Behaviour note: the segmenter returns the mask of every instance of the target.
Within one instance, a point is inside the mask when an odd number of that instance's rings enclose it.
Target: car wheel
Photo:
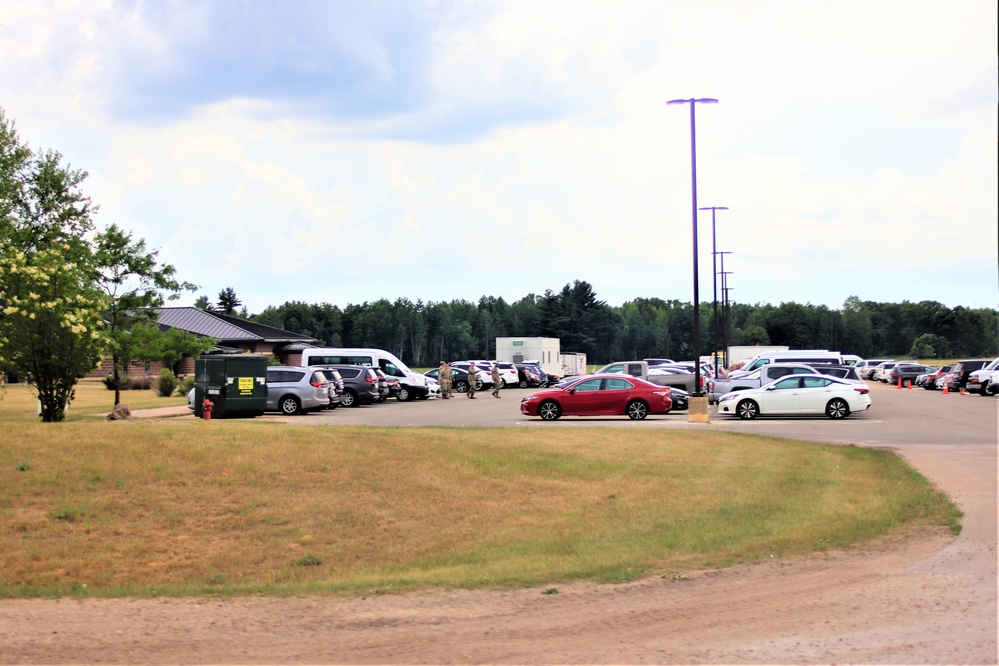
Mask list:
[[[465,381],[458,380],[454,384],[454,391],[458,393],[467,393],[469,389],[469,384]]]
[[[747,420],[755,419],[759,414],[759,407],[753,400],[743,400],[736,405],[736,413],[740,419]]]
[[[649,408],[647,404],[639,400],[634,400],[627,405],[626,412],[629,418],[633,420],[641,420],[645,419],[649,412]]]
[[[281,398],[278,406],[281,412],[286,415],[298,415],[301,411],[301,405],[297,398],[293,396],[286,396]]]
[[[529,384],[530,383],[526,380],[522,379],[518,383],[519,388],[524,389],[528,388]]]
[[[842,419],[849,415],[850,412],[848,404],[842,399],[837,398],[832,400],[827,404],[826,411],[827,416],[832,419]]]
[[[546,420],[553,421],[558,419],[561,415],[561,409],[556,402],[550,400],[542,403],[538,408],[538,414],[542,420]]]
[[[993,382],[989,381],[982,386],[981,391],[982,396],[990,397],[996,394],[996,389]]]
[[[356,392],[348,388],[341,396],[341,405],[347,407],[355,407],[358,405],[358,401]]]
[[[501,378],[499,382],[499,389],[505,389],[507,385],[505,379]]]
[[[413,399],[413,396],[410,390],[406,387],[400,385],[399,391],[397,395],[397,400],[402,401],[409,401]]]
[[[539,384],[539,388],[547,388],[549,385],[547,381],[541,381]]]
[[[476,382],[476,391],[482,391],[483,389],[483,382],[480,380]]]

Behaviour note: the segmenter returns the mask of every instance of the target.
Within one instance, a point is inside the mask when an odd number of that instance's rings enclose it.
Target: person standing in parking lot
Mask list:
[[[501,383],[500,368],[497,360],[493,362],[491,369],[491,373],[493,384],[493,390],[492,395],[496,398],[500,398],[499,392],[502,385]]]
[[[470,399],[475,399],[474,395],[478,378],[476,366],[474,362],[470,362],[468,369],[468,387],[469,385],[467,396]]]
[[[446,361],[442,361],[438,371],[438,378],[440,386],[440,392],[442,399],[447,399],[451,397],[452,372],[450,366]]]

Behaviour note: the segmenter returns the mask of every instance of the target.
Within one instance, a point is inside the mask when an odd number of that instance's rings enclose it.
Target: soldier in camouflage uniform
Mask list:
[[[471,362],[468,369],[468,383],[469,387],[467,395],[468,399],[475,399],[476,384],[478,383],[478,376],[476,367],[474,362]]]
[[[499,392],[501,388],[502,383],[498,361],[492,364],[491,373],[493,384],[493,390],[492,395],[497,398],[500,398]]]
[[[451,366],[446,362],[442,360],[438,373],[438,378],[440,385],[440,391],[442,399],[448,399],[452,397],[451,393],[452,377]]]

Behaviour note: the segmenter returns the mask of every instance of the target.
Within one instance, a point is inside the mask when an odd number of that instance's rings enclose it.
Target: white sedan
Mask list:
[[[833,419],[841,419],[853,412],[868,410],[871,405],[870,393],[868,388],[833,377],[822,375],[792,375],[771,382],[759,388],[736,391],[720,396],[718,404],[718,413],[735,415],[742,419],[753,419],[760,415],[825,415]]]

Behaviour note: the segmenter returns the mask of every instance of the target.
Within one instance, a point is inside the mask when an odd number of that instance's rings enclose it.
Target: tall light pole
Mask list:
[[[697,103],[708,104],[716,104],[719,100],[711,98],[692,98],[688,99],[677,99],[668,101],[666,105],[690,104],[691,164],[692,188],[692,221],[693,243],[693,266],[694,326],[693,335],[695,378],[693,398],[703,398],[703,393],[701,385],[700,360],[699,292],[698,281],[698,244],[697,221],[698,208],[697,203],[696,170],[696,152],[695,109]],[[703,412],[706,418],[706,405]],[[690,416],[694,416],[692,408]]]
[[[717,333],[718,325],[718,278],[716,224],[716,210],[728,210],[728,207],[716,206],[714,207],[702,207],[698,210],[711,210],[712,214],[712,246],[713,268],[713,311],[712,334],[712,355],[714,363],[714,376],[718,377],[718,337]]]

